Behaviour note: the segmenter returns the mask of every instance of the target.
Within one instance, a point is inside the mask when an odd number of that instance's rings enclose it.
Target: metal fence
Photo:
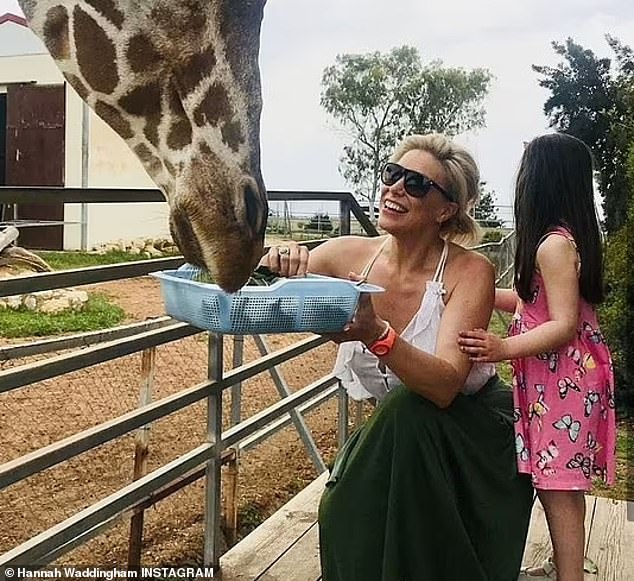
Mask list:
[[[128,565],[131,569],[140,566],[144,513],[153,504],[197,481],[204,481],[204,565],[217,567],[221,551],[221,466],[226,465],[224,517],[230,543],[235,536],[235,493],[239,456],[284,428],[293,423],[316,470],[321,473],[326,467],[304,419],[304,414],[337,396],[337,438],[340,445],[348,435],[348,399],[333,375],[327,374],[293,392],[280,370],[280,366],[324,345],[325,338],[308,336],[274,351],[264,337],[252,336],[259,357],[244,363],[244,337],[227,338],[211,333],[201,335],[200,330],[165,317],[111,330],[0,347],[0,396],[40,392],[39,406],[54,382],[73,376],[76,382],[85,381],[89,369],[101,380],[103,398],[120,399],[121,413],[89,426],[81,424],[81,409],[74,410],[74,425],[66,425],[63,439],[46,442],[50,435],[24,434],[41,444],[0,464],[0,492],[18,486],[48,470],[77,461],[79,456],[95,452],[133,434],[134,464],[133,481],[58,521],[45,527],[0,556],[0,566],[46,564],[95,537],[123,518],[131,518]],[[0,285],[0,296],[5,296],[135,277],[182,264],[181,257],[26,276],[5,280]],[[196,406],[201,424],[198,428],[201,442],[152,469],[147,460],[149,427]],[[270,373],[280,400],[243,420],[242,383],[264,372]],[[32,192],[21,188],[3,201],[32,201],[31,196],[49,195],[67,202],[90,201],[121,201],[128,195],[117,191],[107,196],[103,190],[88,191],[85,198],[75,190]],[[328,194],[340,203],[341,234],[349,233],[351,216],[355,216],[370,235],[378,234],[350,194]],[[478,247],[498,265],[499,283],[512,272],[512,234],[499,242]],[[190,377],[193,383],[161,388],[165,368],[176,365],[202,370],[203,378]],[[113,384],[112,364],[131,373],[127,380],[133,387],[124,399]],[[74,406],[98,406],[94,401],[77,401]],[[232,369],[225,369],[229,347]],[[10,525],[11,515],[5,515],[4,526]],[[222,402],[224,391],[232,396]],[[130,395],[136,391],[138,402]],[[70,383],[62,389],[73,389]]]

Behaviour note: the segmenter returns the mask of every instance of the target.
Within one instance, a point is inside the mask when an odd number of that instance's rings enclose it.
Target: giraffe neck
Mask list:
[[[40,35],[64,75],[83,100],[125,140],[171,203],[173,234],[189,260],[226,271],[231,268],[217,265],[223,255],[243,253],[248,245],[250,264],[260,250],[266,216],[265,192],[259,165],[259,123],[261,100],[257,60],[263,0],[145,0],[22,0],[22,7],[32,28]],[[241,225],[251,229],[249,240],[236,233]],[[243,271],[239,276],[231,272],[229,279],[245,278]]]

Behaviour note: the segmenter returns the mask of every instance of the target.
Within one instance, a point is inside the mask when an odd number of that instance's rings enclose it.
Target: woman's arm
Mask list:
[[[310,250],[305,246],[292,241],[270,247],[269,251],[262,258],[259,264],[267,267],[284,277],[297,276],[303,276],[308,272],[347,279],[348,272],[354,267],[352,263],[364,244],[367,244],[367,238],[356,236],[345,236],[331,239]],[[282,248],[288,249],[287,253],[279,253]]]
[[[511,289],[496,288],[495,293],[495,309],[511,313],[515,312],[518,300],[517,293]]]
[[[460,280],[453,290],[443,313],[434,355],[424,352],[398,336],[389,354],[380,358],[402,381],[408,388],[422,395],[441,408],[448,407],[463,387],[472,365],[467,355],[461,352],[456,339],[461,328],[477,326],[487,326],[491,315],[494,301],[494,267],[487,259],[474,253],[466,253],[458,259],[462,263],[455,265],[456,270],[461,273]],[[364,296],[353,322],[348,331],[333,338],[338,341],[360,340],[369,346],[384,331],[386,322],[380,319],[373,310],[370,297]]]

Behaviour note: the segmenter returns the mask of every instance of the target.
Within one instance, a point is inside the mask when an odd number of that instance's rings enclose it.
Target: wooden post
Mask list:
[[[128,556],[128,569],[140,571],[143,533],[144,509],[137,509],[131,517]],[[139,408],[151,403],[156,353],[156,347],[151,347],[142,351],[142,363],[141,368],[142,372],[139,403]],[[150,425],[148,424],[137,430],[135,437],[135,447],[133,480],[137,480],[147,473],[147,463]]]

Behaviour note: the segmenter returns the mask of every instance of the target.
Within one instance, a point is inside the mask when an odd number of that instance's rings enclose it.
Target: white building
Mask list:
[[[87,115],[88,159],[86,176],[82,176],[83,103],[71,86],[67,84],[40,40],[30,31],[24,19],[11,13],[0,16],[0,145],[0,185],[26,186],[31,185],[62,185],[69,187],[112,188],[155,188],[154,184],[124,141],[91,111]],[[141,237],[156,238],[169,236],[167,203],[136,203],[132,204],[87,204],[87,248],[111,241]],[[63,232],[57,227],[57,243],[67,249],[81,248],[81,204],[68,204],[62,207],[45,209],[47,219],[64,220]],[[57,130],[49,131],[44,140],[31,137],[39,128],[27,124],[38,116],[56,119]],[[7,130],[16,123],[26,123],[18,148]],[[41,206],[30,217],[44,219]]]

